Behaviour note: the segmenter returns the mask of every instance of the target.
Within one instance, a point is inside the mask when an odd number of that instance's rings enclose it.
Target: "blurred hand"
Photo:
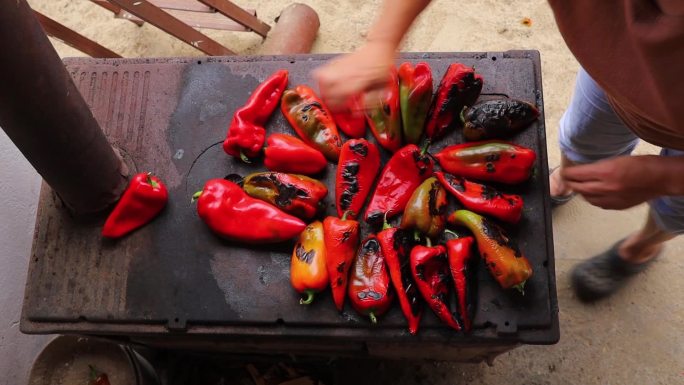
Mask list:
[[[591,204],[606,209],[625,209],[663,195],[668,195],[668,181],[680,177],[680,172],[670,175],[664,162],[670,162],[674,159],[665,157],[647,155],[645,156],[622,156],[604,160],[589,164],[569,166],[562,169],[561,174],[567,187],[580,194]]]
[[[396,54],[394,48],[389,44],[369,42],[354,52],[336,58],[325,65],[314,70],[312,76],[319,84],[320,93],[329,108],[334,110],[342,108],[350,97],[360,93],[383,88],[387,83],[390,69],[394,64]]]

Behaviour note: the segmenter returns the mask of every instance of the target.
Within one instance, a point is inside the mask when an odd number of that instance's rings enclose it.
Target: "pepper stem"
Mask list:
[[[302,305],[308,305],[312,303],[313,301],[315,292],[311,290],[307,290],[303,293],[308,297],[304,298],[301,298],[299,303]]]
[[[192,195],[191,203],[193,203],[202,195],[203,191],[198,191]]]
[[[158,188],[159,186],[159,184],[151,178],[151,172],[148,172],[146,175],[146,179],[147,183],[151,185],[154,188]]]
[[[514,288],[520,292],[522,296],[523,294],[524,296],[524,288],[526,281],[524,281],[520,283],[520,284],[512,286]]]
[[[464,113],[467,107],[468,106],[464,106],[461,110],[459,114],[460,120],[462,124],[465,124],[465,118]]]
[[[392,226],[388,223],[387,218],[387,212],[385,212],[383,216],[383,223],[382,230],[386,230],[392,228]]]
[[[353,217],[354,213],[353,210],[346,210],[343,214],[341,218],[342,222],[343,221],[347,220],[348,215],[352,215]]]
[[[426,237],[426,246],[428,247],[432,247],[432,243],[429,237]]]
[[[370,312],[369,315],[370,320],[373,325],[377,324],[377,318],[373,312]]]
[[[420,232],[418,230],[414,230],[414,240],[418,242],[419,242],[421,238],[420,236]]]
[[[96,368],[92,365],[89,365],[88,364],[90,381],[95,381],[99,375],[99,373]]]
[[[431,142],[429,139],[425,141],[421,148],[420,156],[421,155],[425,155],[427,152],[431,144]]]
[[[246,163],[250,164],[252,163],[250,159],[240,150],[239,155],[241,160]]]
[[[447,234],[453,235],[455,237],[452,239],[456,239],[460,238],[459,234],[455,233],[455,232],[448,229],[446,229],[443,231]]]

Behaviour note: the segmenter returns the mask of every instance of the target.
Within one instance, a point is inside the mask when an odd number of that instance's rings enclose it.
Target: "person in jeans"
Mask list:
[[[661,252],[664,243],[684,231],[684,0],[549,0],[562,36],[582,67],[578,73],[572,100],[560,122],[561,165],[550,173],[550,192],[555,205],[563,204],[578,194],[591,204],[606,209],[621,210],[646,202],[651,206],[642,227],[621,240],[617,240],[608,250],[581,263],[572,270],[572,284],[580,300],[594,300],[610,295],[632,275],[644,269]],[[385,0],[380,15],[368,33],[366,43],[355,52],[339,57],[313,72],[322,95],[332,108],[342,105],[350,95],[383,87],[395,59],[397,48],[406,32],[419,13],[429,4],[429,0]],[[632,151],[640,138],[663,148],[660,155],[631,156]]]

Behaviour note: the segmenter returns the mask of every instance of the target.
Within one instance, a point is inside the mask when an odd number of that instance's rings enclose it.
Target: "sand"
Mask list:
[[[680,384],[684,378],[684,313],[680,294],[684,286],[684,261],[679,254],[684,251],[681,241],[671,242],[664,256],[648,271],[613,298],[593,306],[582,305],[574,297],[569,285],[568,271],[577,262],[600,251],[638,226],[644,216],[645,206],[617,213],[600,210],[578,199],[554,213],[554,224],[562,341],[553,347],[527,346],[501,356],[492,369],[483,365],[437,364],[395,366],[389,374],[398,383],[415,383],[419,377],[422,383],[449,384],[464,382],[486,384]],[[420,17],[402,45],[402,51],[501,51],[513,49],[536,49],[541,51],[546,120],[550,165],[558,164],[557,123],[571,96],[578,64],[565,45],[555,25],[552,13],[545,0],[436,0]],[[127,57],[156,56],[199,56],[203,54],[148,24],[141,27],[113,17],[111,13],[85,0],[30,0],[30,4],[36,9]],[[313,7],[321,18],[321,28],[312,52],[319,53],[349,52],[361,44],[380,2],[359,0],[337,1],[303,1]],[[253,54],[261,39],[253,33],[206,31],[208,35],[241,54]],[[255,8],[262,19],[270,23],[289,2],[285,1],[241,1],[237,4]],[[55,48],[62,57],[84,55],[54,40]],[[652,153],[657,150],[652,146],[640,145],[637,153]],[[524,17],[532,19],[531,27],[521,24]]]

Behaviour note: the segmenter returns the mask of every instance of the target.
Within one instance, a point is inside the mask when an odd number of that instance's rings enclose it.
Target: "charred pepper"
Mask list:
[[[350,98],[340,111],[332,111],[333,118],[339,129],[351,138],[361,138],[365,136],[366,126],[366,120],[363,106],[361,102],[361,96],[355,96]]]
[[[377,316],[384,314],[390,307],[393,297],[390,287],[390,279],[385,264],[385,259],[376,236],[371,235],[362,242],[353,265],[349,282],[349,296],[351,304],[357,312],[363,315],[368,315],[373,324],[377,323]]]
[[[422,137],[432,98],[433,87],[433,83],[431,70],[428,64],[423,62],[419,63],[414,67],[411,63],[405,62],[399,67],[399,90],[403,132],[403,136],[406,143],[418,144]]]
[[[168,200],[168,193],[166,188],[162,182],[155,176],[153,176],[149,173],[139,173],[132,178],[127,188],[113,210],[108,217],[104,225],[102,232],[102,236],[109,238],[119,238],[146,224],[158,215],[165,206]]]
[[[244,191],[238,184],[222,179],[212,179],[206,182],[203,190],[193,195],[193,200],[197,200],[197,210],[200,217],[216,235],[235,241],[254,244],[283,242],[300,234],[306,225],[302,220],[286,213],[266,202],[249,196]]]
[[[336,204],[338,216],[342,216],[347,212],[352,211],[347,215],[354,219],[359,215],[374,182],[380,167],[380,157],[379,152],[375,144],[369,142],[364,139],[353,139],[346,141],[342,147],[337,168],[336,179]]]
[[[257,87],[250,96],[245,105],[236,111],[231,121],[226,139],[223,144],[223,148],[226,153],[235,157],[239,157],[244,161],[249,162],[249,158],[258,156],[264,144],[265,136],[264,126],[277,106],[288,82],[288,70],[279,70],[272,75]]]
[[[431,246],[428,237],[427,242],[427,246],[418,245],[413,248],[410,254],[410,262],[413,277],[421,294],[435,314],[446,324],[457,331],[461,330],[460,326],[449,308],[448,299],[449,268],[445,249],[443,245]]]
[[[330,216],[323,221],[325,244],[327,252],[326,259],[326,263],[334,302],[339,311],[343,310],[347,287],[349,270],[356,254],[359,242],[359,224],[356,220],[348,219],[346,212],[341,219]]]
[[[514,99],[504,99],[502,100],[494,100],[483,102],[467,108],[463,111],[462,118],[464,126],[463,133],[464,138],[468,140],[473,141],[507,137],[525,128],[538,118],[539,114],[539,110],[532,104],[522,101]]]
[[[447,194],[444,188],[438,180],[434,177],[430,177],[423,182],[412,194],[404,210],[400,227],[403,229],[413,228],[429,238],[434,238],[440,235],[443,231],[446,224]]]
[[[426,179],[432,176],[433,170],[433,160],[415,145],[410,144],[396,152],[384,167],[365,214],[365,222],[374,225],[380,225],[384,216],[390,218],[402,212],[415,189]]]
[[[301,305],[308,305],[312,303],[315,294],[324,290],[328,284],[329,278],[326,266],[327,252],[324,237],[323,225],[319,220],[308,225],[300,235],[299,239],[294,248],[291,260],[291,284],[296,291],[307,296],[299,300]]]
[[[264,151],[264,164],[266,168],[273,171],[309,175],[316,174],[322,171],[327,166],[327,160],[321,152],[306,144],[298,138],[289,135],[281,134],[273,134],[266,139],[267,145]]]
[[[272,204],[286,212],[306,220],[313,218],[323,206],[323,200],[326,196],[328,191],[326,186],[320,181],[301,175],[272,172],[261,172],[248,175],[244,178],[243,187],[246,193],[252,197],[263,200]]]
[[[507,236],[503,229],[486,218],[467,210],[457,210],[449,216],[448,222],[453,225],[466,226],[474,235],[478,246],[479,252],[491,274],[495,278],[502,288],[507,289],[513,287],[523,293],[524,285],[533,273],[531,265],[513,240]]]
[[[373,91],[364,95],[364,104],[366,107],[366,116],[370,129],[380,146],[389,151],[395,152],[401,148],[402,144],[402,135],[398,79],[397,70],[393,67],[390,73],[390,77],[385,88],[379,91]]]
[[[98,371],[94,366],[88,364],[89,370],[89,380],[88,385],[110,385],[108,377],[106,373]]]
[[[453,63],[448,68],[441,81],[431,105],[428,120],[425,131],[427,139],[434,141],[442,137],[455,127],[460,126],[460,122],[459,115],[465,106],[470,106],[474,104],[478,97],[482,89],[483,83],[483,79],[481,75],[475,73],[474,69],[466,66],[460,63]]]
[[[458,311],[464,331],[468,332],[472,329],[472,324],[469,312],[468,299],[468,288],[469,284],[468,273],[468,264],[472,257],[472,248],[474,241],[473,237],[469,236],[465,237],[458,237],[447,241],[446,244],[449,266],[455,289],[457,295]]]
[[[506,222],[513,223],[518,223],[522,215],[523,200],[520,195],[502,193],[492,187],[467,180],[464,178],[455,176],[441,172],[435,172],[435,175],[449,193],[456,197],[464,207],[477,213],[488,215]]]
[[[531,176],[532,167],[536,159],[536,155],[533,150],[507,142],[499,141],[484,141],[448,146],[435,155],[443,170],[454,175],[485,181],[490,181],[511,184],[515,184],[523,182]]]
[[[423,310],[423,303],[413,278],[410,265],[409,255],[413,246],[413,233],[398,228],[392,227],[385,221],[382,231],[377,234],[377,238],[379,242],[388,267],[393,286],[397,294],[402,312],[407,320],[409,332],[414,335],[417,334]]]
[[[282,112],[290,124],[301,138],[308,144],[322,152],[328,160],[336,162],[338,159],[342,142],[335,124],[330,113],[321,100],[310,87],[304,85],[300,85],[293,89],[284,92],[281,105]]]

